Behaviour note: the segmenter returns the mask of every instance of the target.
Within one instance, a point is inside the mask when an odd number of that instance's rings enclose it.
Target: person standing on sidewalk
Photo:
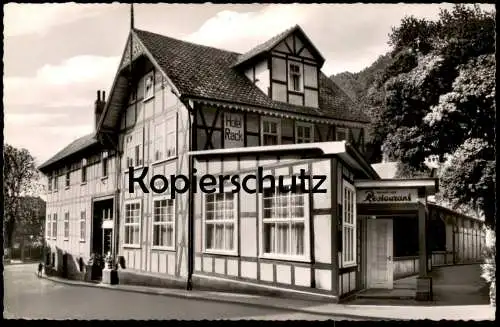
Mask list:
[[[41,276],[42,278],[43,263],[40,262],[38,266],[37,276],[40,278]]]

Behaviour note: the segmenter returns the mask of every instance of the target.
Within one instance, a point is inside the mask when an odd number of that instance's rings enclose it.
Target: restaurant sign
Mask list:
[[[243,123],[244,119],[242,114],[230,113],[224,113],[224,148],[244,147],[244,125]]]
[[[370,204],[395,203],[416,203],[418,199],[417,189],[365,189],[361,190],[358,190],[357,197],[357,203]]]

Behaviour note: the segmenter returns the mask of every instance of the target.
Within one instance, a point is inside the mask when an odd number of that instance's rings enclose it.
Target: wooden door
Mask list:
[[[380,288],[393,289],[393,271],[394,267],[393,262],[393,224],[392,219],[367,219],[367,226],[368,246],[367,251],[367,288]]]

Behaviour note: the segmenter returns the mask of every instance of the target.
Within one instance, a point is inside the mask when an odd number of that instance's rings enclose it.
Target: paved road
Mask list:
[[[62,284],[43,279],[38,279],[35,274],[36,266],[29,264],[5,266],[4,275],[4,318],[51,319],[111,319],[115,320],[126,319],[186,319],[190,320],[211,319],[252,319],[275,320],[325,320],[332,319],[327,316],[260,308],[238,304],[231,304],[176,298],[163,296],[124,292],[88,287],[81,287]]]

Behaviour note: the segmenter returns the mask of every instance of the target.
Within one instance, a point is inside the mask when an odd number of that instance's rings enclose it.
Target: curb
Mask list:
[[[197,300],[225,303],[238,304],[262,308],[271,308],[288,312],[292,311],[335,318],[349,318],[375,321],[392,320],[404,320],[402,319],[366,316],[346,313],[330,313],[301,308],[287,307],[279,305],[268,304],[249,302],[237,299],[209,298],[204,296],[157,292],[149,290],[143,290],[120,288],[109,286],[105,286],[84,282],[80,282],[76,283],[49,276],[42,276],[41,278],[46,279],[52,282],[81,287],[88,287],[119,291],[125,292],[145,294],[161,296],[167,296],[177,298]]]

